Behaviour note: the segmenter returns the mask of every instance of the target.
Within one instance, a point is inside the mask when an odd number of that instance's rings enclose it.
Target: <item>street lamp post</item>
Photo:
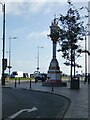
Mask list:
[[[9,67],[8,65],[9,73],[9,78],[10,76],[10,69],[12,68],[11,65],[11,39],[16,39],[18,37],[9,37]]]
[[[5,57],[4,59],[5,55],[5,4],[0,3],[2,6],[3,18],[3,52],[2,65],[2,76],[1,85],[5,85],[5,79],[4,74],[5,66],[4,61],[5,63]]]
[[[85,53],[85,78],[87,75],[87,53]],[[87,50],[87,43],[86,34],[85,37],[85,50]]]
[[[37,58],[37,70],[38,72],[40,68],[39,67],[39,62],[40,64],[39,57],[39,49],[44,47],[39,47],[38,45],[38,49]]]

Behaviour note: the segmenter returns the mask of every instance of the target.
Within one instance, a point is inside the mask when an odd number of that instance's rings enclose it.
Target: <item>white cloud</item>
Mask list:
[[[1,2],[56,2],[56,0],[1,0]],[[73,2],[89,2],[89,0],[70,0]],[[69,0],[57,0],[57,2],[67,2]]]
[[[36,2],[32,3],[29,3],[30,6],[29,9],[30,12],[35,13],[39,12],[41,9],[42,11],[42,9],[45,4],[45,2]]]
[[[21,2],[15,2],[14,4],[13,2],[6,3],[6,13],[9,13],[9,14],[20,15],[21,13],[23,13],[23,10],[25,10],[23,9],[24,3]],[[23,10],[22,10],[23,9]]]
[[[48,6],[46,10],[45,9],[45,13],[49,13],[53,10],[51,10],[52,6],[49,5],[52,3],[55,3],[53,4],[58,6],[58,3],[57,2],[67,3],[67,0],[56,0],[58,1],[54,0],[1,0],[0,2],[2,3],[6,3],[6,12],[9,13],[13,14],[18,15],[22,14],[24,11],[27,12],[32,13],[36,13],[43,10],[45,5],[47,4],[47,6]],[[84,0],[81,1],[79,0],[79,2],[83,2],[88,2],[88,0],[84,1]],[[72,0],[72,2],[78,2],[77,0]],[[50,4],[48,5],[49,2]],[[0,11],[1,13],[1,9]]]
[[[26,60],[15,60],[17,61],[13,61],[12,64],[13,64],[12,71],[16,71],[14,70],[26,72],[28,71],[28,73],[30,68],[27,66],[31,66],[31,65],[30,61]]]
[[[19,15],[25,13],[23,12],[28,13],[36,13],[42,10],[44,5],[46,4],[46,0],[43,0],[43,2],[39,1],[41,2],[36,1],[38,2],[32,1],[33,2],[27,1],[26,1],[22,0],[24,1],[20,0],[21,1],[14,0],[16,1],[12,0],[14,1],[10,0],[6,1],[5,0],[2,2],[0,3],[4,3],[5,2],[6,9],[6,13],[9,14]],[[0,12],[2,11],[1,9]]]
[[[45,37],[43,38],[47,37],[48,31],[45,31],[37,32],[34,31],[30,33],[27,37],[28,39],[33,38],[35,39]]]
[[[56,0],[0,0],[0,2],[4,3],[11,2],[55,2]],[[62,2],[67,0],[58,0],[56,1]]]
[[[50,14],[51,13],[51,9],[49,8],[48,7],[45,11],[45,14]]]
[[[0,2],[4,3],[15,2],[24,2],[26,0],[0,0]]]

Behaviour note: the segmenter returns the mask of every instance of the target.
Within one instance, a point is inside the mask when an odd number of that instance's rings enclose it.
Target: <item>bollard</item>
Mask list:
[[[54,91],[53,86],[52,84],[52,93]]]
[[[18,84],[20,84],[20,78],[19,76]]]
[[[15,86],[16,88],[16,83],[17,81],[15,77],[15,79]]]
[[[30,90],[31,88],[31,77],[30,79]]]

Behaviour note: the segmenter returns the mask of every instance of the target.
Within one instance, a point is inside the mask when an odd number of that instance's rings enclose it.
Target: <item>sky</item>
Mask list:
[[[46,0],[41,0],[43,1],[37,0],[33,1],[25,0],[0,0],[1,3],[5,3],[6,9],[6,23],[5,21],[6,27],[5,47],[5,58],[8,58],[9,54],[6,52],[9,51],[9,37],[11,37],[11,67],[12,65],[11,71],[21,71],[31,73],[35,72],[37,67],[37,61],[38,47],[39,45],[39,50],[40,72],[47,72],[52,58],[52,42],[50,38],[46,36],[50,34],[50,28],[49,28],[53,19],[55,14],[58,18],[60,13],[64,15],[68,9],[68,5],[66,0],[62,1],[63,0],[58,0],[56,3],[55,0],[51,1],[53,2]],[[2,72],[2,23],[3,19],[2,6],[0,8],[0,59],[0,75]],[[57,52],[57,57],[60,68],[60,69],[63,73],[70,74],[70,67],[68,67],[63,64],[65,61],[62,57],[60,52]],[[87,0],[85,1],[87,2],[81,1],[83,2],[75,0],[71,2],[75,4],[73,5],[78,9],[83,6],[87,6],[88,2]],[[76,61],[81,64],[83,67],[78,69],[79,73],[82,71],[84,72],[84,55],[81,55],[83,56]],[[88,14],[86,10],[83,10],[82,15],[84,14]],[[79,44],[84,48],[84,42]],[[59,45],[57,43],[57,50],[59,49]],[[7,72],[8,72],[8,68],[4,71]],[[17,37],[17,39],[13,39],[13,37]]]

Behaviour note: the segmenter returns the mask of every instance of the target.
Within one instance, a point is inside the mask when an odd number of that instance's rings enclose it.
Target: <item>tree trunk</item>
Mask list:
[[[72,66],[73,68],[72,63],[73,65],[72,56],[72,43],[71,45],[71,82],[70,82],[72,85]]]
[[[74,51],[74,79],[75,77],[75,49]]]

